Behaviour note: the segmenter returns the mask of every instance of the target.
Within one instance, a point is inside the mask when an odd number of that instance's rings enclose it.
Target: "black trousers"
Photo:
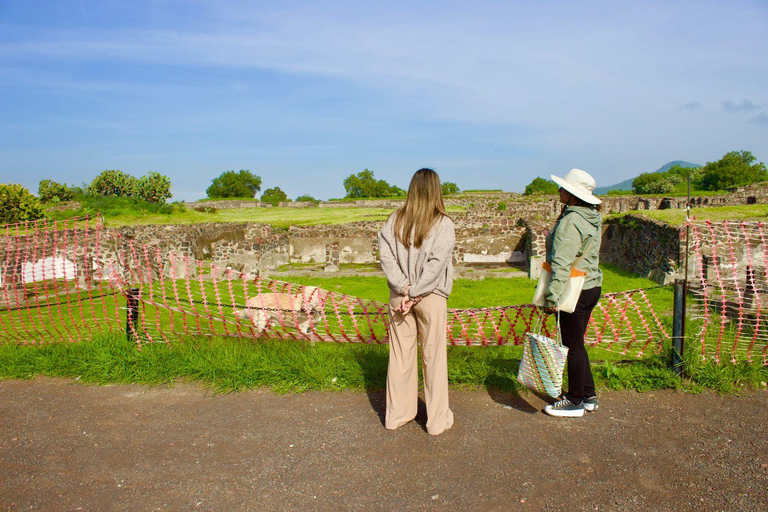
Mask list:
[[[582,291],[573,313],[560,313],[560,322],[563,344],[569,348],[567,359],[569,388],[565,398],[578,405],[586,398],[595,396],[595,388],[587,352],[584,343],[585,332],[592,312],[601,295],[601,286]]]

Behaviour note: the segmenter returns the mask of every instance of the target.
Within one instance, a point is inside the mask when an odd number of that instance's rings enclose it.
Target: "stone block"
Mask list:
[[[544,257],[535,256],[530,258],[529,263],[529,278],[532,279],[537,280],[541,277],[542,264],[546,261]]]

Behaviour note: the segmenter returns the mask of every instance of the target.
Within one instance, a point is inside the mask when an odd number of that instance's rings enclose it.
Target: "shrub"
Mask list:
[[[137,184],[137,180],[132,176],[119,170],[104,170],[91,182],[87,192],[92,195],[98,195],[124,197],[131,197],[136,195]]]
[[[136,196],[141,199],[148,202],[162,204],[168,199],[172,197],[172,193],[170,192],[171,182],[169,178],[159,173],[150,171],[144,176],[139,179],[136,184]]]
[[[632,185],[633,189],[636,194],[662,194],[671,192],[674,188],[673,180],[670,180],[665,174],[667,173],[643,173],[632,181]]]
[[[297,202],[309,202],[318,203],[319,201],[310,195],[306,194],[304,195],[299,196],[294,200]]]
[[[498,204],[498,210],[501,211],[505,211],[507,208],[507,203],[503,201]]]
[[[6,184],[0,183],[0,223],[5,224],[36,220],[44,217],[44,209],[39,199],[32,194],[20,184]]]
[[[285,193],[279,187],[276,187],[265,190],[261,198],[262,202],[273,204],[272,205],[277,207],[279,202],[286,202],[290,200]]]
[[[223,173],[212,181],[211,185],[206,189],[206,193],[209,198],[254,198],[256,194],[261,188],[262,181],[260,177],[253,174],[248,170],[241,170],[238,172],[231,170]]]
[[[45,179],[40,181],[38,189],[38,194],[40,201],[44,202],[55,201],[53,202],[73,200],[74,190],[65,184],[61,184],[53,181]]]

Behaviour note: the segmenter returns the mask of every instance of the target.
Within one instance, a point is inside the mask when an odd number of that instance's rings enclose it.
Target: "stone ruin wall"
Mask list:
[[[674,279],[681,258],[680,229],[660,221],[638,215],[629,215],[616,219],[611,219],[603,224],[602,242],[600,257],[602,263],[609,263],[637,275],[648,277],[661,284],[667,284]]]
[[[339,263],[369,263],[378,261],[378,234],[382,221],[368,221],[340,225],[298,226],[276,231],[268,224],[250,223],[210,223],[194,225],[154,225],[101,229],[96,250],[95,232],[90,231],[91,240],[81,231],[70,229],[67,233],[70,243],[65,249],[58,245],[53,252],[55,239],[19,237],[17,247],[8,242],[5,252],[28,254],[30,260],[47,254],[75,261],[96,261],[103,270],[108,262],[117,260],[117,253],[127,251],[132,240],[136,246],[146,246],[148,259],[159,262],[153,272],[170,272],[169,255],[209,261],[220,269],[230,268],[251,274],[290,262],[326,262],[329,253],[335,255]],[[537,278],[545,253],[544,241],[560,208],[560,203],[550,198],[527,200],[513,193],[499,196],[462,199],[474,209],[470,212],[451,212],[457,227],[457,243],[453,258],[456,264],[491,262],[529,263],[531,278]],[[603,233],[602,260],[637,274],[651,277],[660,282],[670,279],[678,265],[678,229],[642,216],[626,216],[606,222]],[[604,197],[604,213],[640,209],[660,209],[685,207],[686,198],[645,198],[632,196]],[[691,203],[701,206],[768,203],[768,186],[753,186],[733,190],[731,195],[694,197]],[[184,265],[180,263],[173,268],[175,276],[181,277]],[[378,206],[388,205],[394,209],[402,203],[381,201]],[[78,265],[83,275],[91,263]],[[15,272],[6,268],[3,273]],[[370,206],[370,201],[360,202]]]

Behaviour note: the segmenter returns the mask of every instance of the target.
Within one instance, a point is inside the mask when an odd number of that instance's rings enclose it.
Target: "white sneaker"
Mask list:
[[[545,413],[551,416],[560,417],[582,417],[585,413],[585,406],[583,403],[578,405],[572,403],[569,399],[565,398],[551,405],[546,406],[544,410]]]
[[[583,402],[584,407],[587,412],[593,412],[597,410],[598,408],[598,397],[596,396],[591,396],[593,397],[585,398]]]

